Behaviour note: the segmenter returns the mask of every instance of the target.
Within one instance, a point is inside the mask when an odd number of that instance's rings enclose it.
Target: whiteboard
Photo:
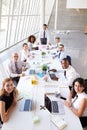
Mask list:
[[[87,9],[87,0],[67,0],[66,8],[76,8]]]

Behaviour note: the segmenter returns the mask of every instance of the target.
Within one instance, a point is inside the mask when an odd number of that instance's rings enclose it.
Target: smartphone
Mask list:
[[[62,96],[60,96],[61,99],[66,100],[66,98]]]

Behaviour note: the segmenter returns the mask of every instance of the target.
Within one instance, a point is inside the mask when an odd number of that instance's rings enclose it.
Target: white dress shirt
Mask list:
[[[74,80],[75,79],[81,76],[79,76],[79,75],[74,68],[70,65],[69,66],[67,69],[61,69],[60,71],[56,72],[56,76],[60,79],[58,81],[67,86],[72,86],[72,84]],[[66,76],[64,76],[64,71],[66,71]]]
[[[83,92],[76,95],[78,95],[78,96],[74,103],[72,104],[75,109],[79,109],[79,108],[81,104],[82,100],[86,98],[87,100],[87,94]],[[82,115],[83,116],[87,116],[87,107],[86,107]],[[72,98],[72,102],[73,102],[75,98],[75,96],[73,100]]]
[[[39,47],[38,42],[33,42],[35,43],[28,42],[29,50],[30,51],[34,50],[33,49],[33,47],[38,47],[38,45]]]
[[[33,47],[33,43],[29,42],[28,41],[29,51],[31,51]]]
[[[26,50],[22,50],[21,53],[21,61],[24,61],[25,59],[27,62],[30,56],[30,54],[29,50],[24,51]]]
[[[60,42],[58,43],[53,44],[53,48],[57,49],[58,50],[59,45],[63,43]]]
[[[68,57],[67,56],[65,51],[61,51],[61,53],[59,50],[57,54],[55,54],[54,58],[58,58],[58,60],[61,62],[64,58]],[[60,53],[60,57],[59,58],[59,53]]]

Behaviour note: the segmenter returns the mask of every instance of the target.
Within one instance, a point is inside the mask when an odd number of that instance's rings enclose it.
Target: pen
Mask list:
[[[23,99],[24,97],[20,98],[16,101],[19,101]]]

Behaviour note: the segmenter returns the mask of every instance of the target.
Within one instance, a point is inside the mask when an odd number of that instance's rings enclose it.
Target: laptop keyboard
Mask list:
[[[24,111],[28,111],[30,108],[29,109],[30,105],[30,100],[26,99],[25,102],[24,107]]]
[[[59,111],[58,107],[58,103],[56,101],[52,101],[52,110],[54,113],[58,113]]]
[[[51,101],[52,113],[63,114],[65,113],[64,106],[62,102],[60,101]]]
[[[32,109],[32,100],[30,99],[25,99],[20,102],[19,110],[22,111],[31,111]]]

